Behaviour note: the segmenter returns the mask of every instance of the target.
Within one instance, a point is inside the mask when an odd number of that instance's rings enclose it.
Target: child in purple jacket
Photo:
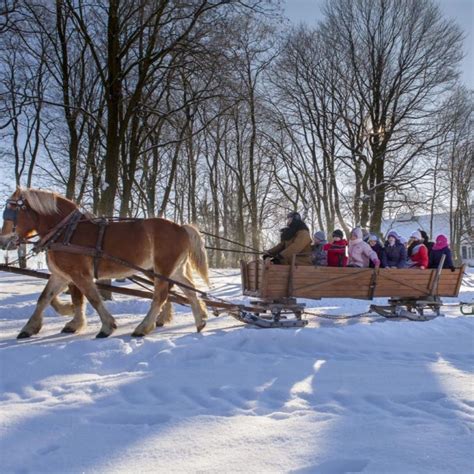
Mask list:
[[[397,232],[392,230],[387,235],[387,240],[384,247],[384,251],[382,257],[382,266],[386,268],[402,268],[406,267],[407,261],[407,252],[405,247],[400,241],[400,237]]]

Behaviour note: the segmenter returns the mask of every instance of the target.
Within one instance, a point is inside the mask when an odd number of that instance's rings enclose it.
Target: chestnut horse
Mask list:
[[[53,248],[47,251],[47,260],[51,275],[46,286],[40,296],[33,314],[17,338],[26,338],[38,333],[42,326],[42,316],[44,309],[69,285],[78,287],[72,294],[74,316],[61,332],[76,333],[86,326],[84,294],[99,315],[103,325],[96,337],[108,337],[117,327],[115,320],[104,305],[94,281],[94,276],[102,279],[127,277],[137,271],[119,262],[129,262],[132,266],[144,268],[188,286],[194,287],[190,269],[194,268],[209,285],[207,257],[203,241],[197,229],[189,225],[180,225],[162,218],[142,219],[108,222],[104,234],[100,237],[100,226],[92,220],[82,216],[70,237],[69,245],[94,250],[101,239],[101,251],[116,259],[100,258],[94,275],[94,256],[75,253]],[[15,241],[20,241],[36,234],[43,239],[66,218],[79,209],[75,203],[53,192],[43,190],[18,188],[7,201],[2,231],[0,235],[0,246],[4,247]],[[150,333],[156,326],[156,320],[168,296],[169,282],[163,278],[154,277],[154,294],[150,309],[141,323],[137,326],[132,335],[140,337]],[[205,305],[191,289],[182,287],[184,293],[190,301],[198,333],[206,325],[207,313]],[[61,242],[67,229],[58,234]]]

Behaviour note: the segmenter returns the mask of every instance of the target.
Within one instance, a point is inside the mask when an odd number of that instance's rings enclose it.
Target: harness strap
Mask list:
[[[78,213],[80,218],[83,214],[77,209],[69,214],[56,225],[46,233],[46,235],[39,240],[35,245],[33,249],[34,252],[37,253],[47,248],[56,241],[60,234],[63,232],[64,228]]]
[[[180,282],[148,269],[141,267],[121,258],[110,255],[103,251],[102,250],[98,258],[104,258],[112,261],[122,266],[136,270],[146,275],[150,278],[156,278],[167,282],[171,285],[175,285],[194,292],[205,298],[209,298],[208,293],[186,284]],[[95,248],[82,246],[73,244],[66,246],[60,243],[51,243],[48,250],[55,251],[64,252],[96,257],[97,251]],[[215,299],[220,300],[220,298],[214,297]]]
[[[69,245],[73,234],[79,222],[83,215],[79,212],[78,212],[73,215],[71,219],[67,224],[63,241],[64,246],[65,245]]]
[[[98,235],[96,243],[95,252],[93,262],[94,274],[94,278],[98,280],[98,269],[103,251],[103,242],[106,228],[108,224],[107,220],[102,219],[98,222],[99,230]]]

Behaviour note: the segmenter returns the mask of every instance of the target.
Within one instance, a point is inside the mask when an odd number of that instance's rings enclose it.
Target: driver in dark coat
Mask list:
[[[309,230],[298,212],[290,212],[287,216],[287,227],[281,229],[281,239],[280,243],[265,252],[264,259],[271,258],[272,263],[290,265],[294,254],[305,254],[296,256],[295,263],[298,265],[312,265],[311,256],[312,247],[311,246],[312,241]]]

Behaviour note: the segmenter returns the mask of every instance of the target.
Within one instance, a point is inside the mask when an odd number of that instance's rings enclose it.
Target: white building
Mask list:
[[[418,216],[410,214],[406,214],[393,219],[384,220],[382,224],[382,231],[385,236],[389,230],[394,230],[402,236],[408,239],[412,232],[419,230],[424,230],[429,235],[431,240],[435,240],[436,236],[440,234],[446,235],[449,239],[450,235],[451,225],[449,213],[433,214],[433,231],[430,236],[431,215],[422,215]],[[463,262],[470,266],[474,266],[474,240],[466,232],[461,239],[461,254]],[[474,212],[471,212],[471,220],[473,217]]]

